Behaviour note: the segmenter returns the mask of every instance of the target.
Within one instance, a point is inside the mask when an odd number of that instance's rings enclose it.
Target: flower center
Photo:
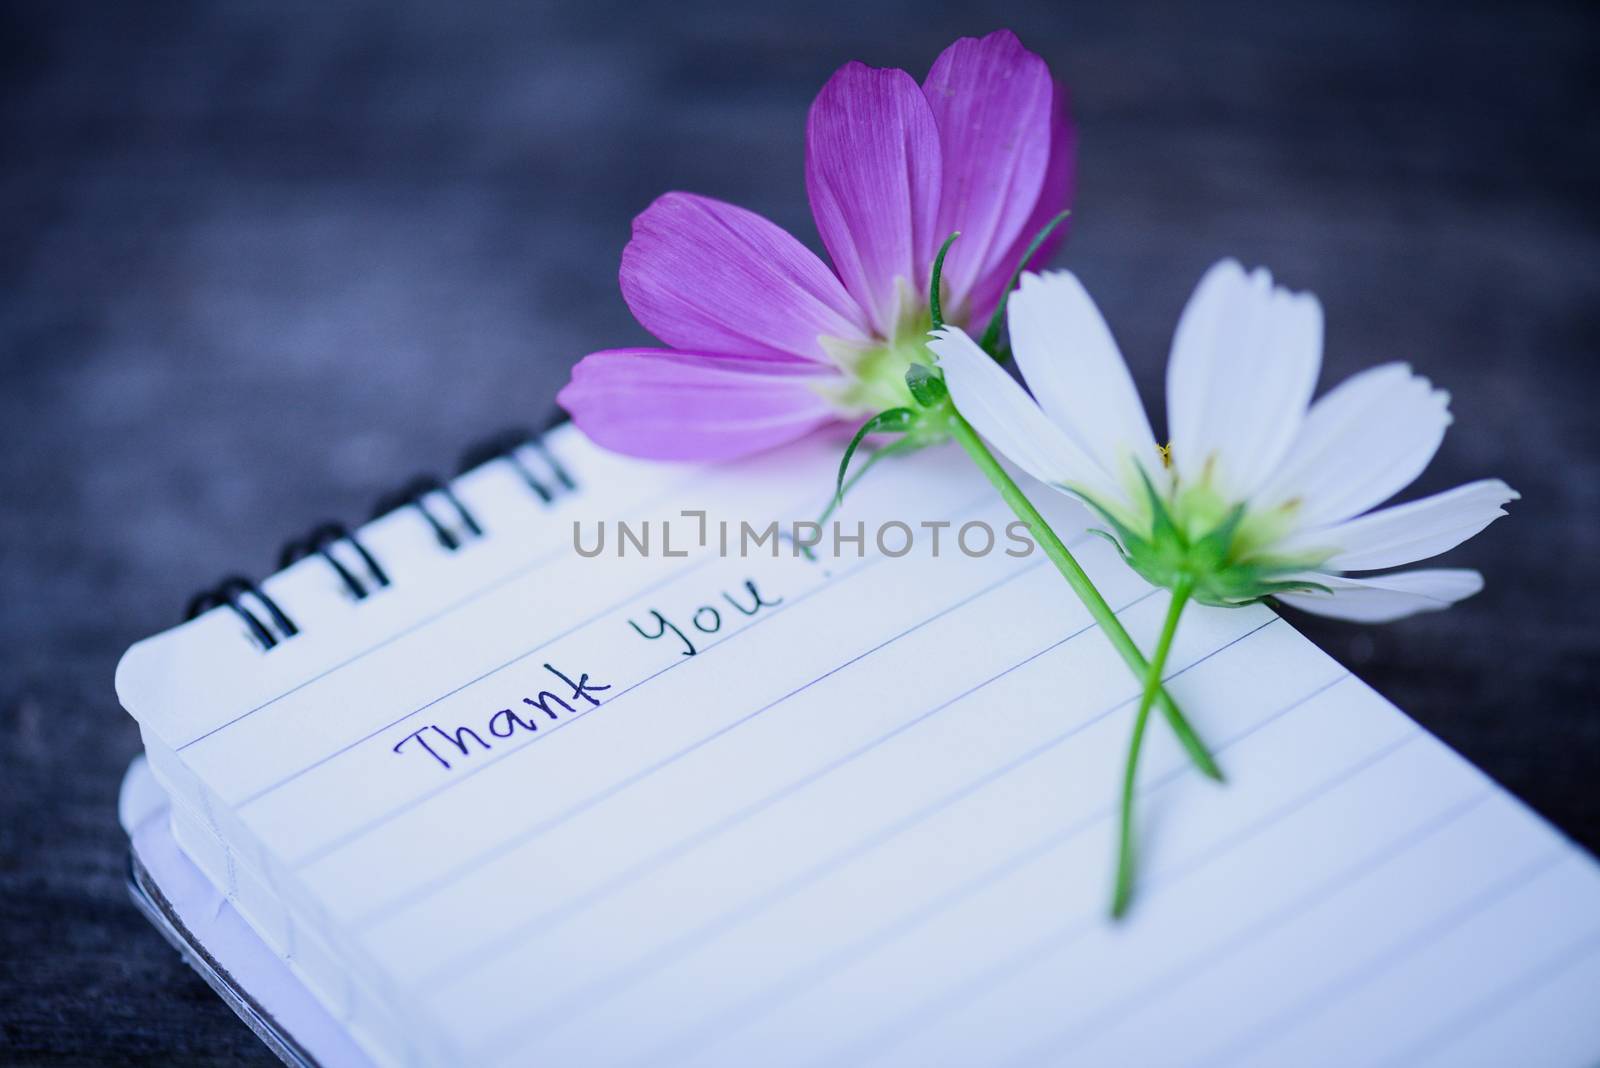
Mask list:
[[[925,309],[920,314],[908,317],[897,331],[894,339],[866,348],[847,346],[823,338],[822,345],[846,373],[843,383],[820,387],[824,396],[844,414],[853,416],[871,414],[895,407],[915,406],[904,377],[913,361],[931,365],[934,359],[925,347],[931,322]]]
[[[1268,507],[1219,492],[1213,464],[1204,465],[1200,477],[1186,482],[1174,477],[1170,445],[1157,447],[1163,468],[1147,465],[1129,454],[1123,480],[1128,495],[1117,503],[1089,502],[1115,529],[1115,537],[1128,563],[1151,583],[1170,587],[1179,580],[1193,584],[1195,598],[1206,604],[1238,604],[1256,600],[1286,588],[1305,585],[1295,574],[1318,568],[1326,558],[1325,554],[1301,552],[1286,556],[1277,548],[1292,530],[1300,502],[1294,499]]]
[[[1223,497],[1208,478],[1198,483],[1177,485],[1171,499],[1172,520],[1187,540],[1199,541],[1228,524],[1240,502]],[[1272,555],[1272,547],[1291,531],[1296,502],[1274,508],[1261,508],[1244,501],[1243,513],[1234,525],[1227,549],[1227,559],[1237,562]]]

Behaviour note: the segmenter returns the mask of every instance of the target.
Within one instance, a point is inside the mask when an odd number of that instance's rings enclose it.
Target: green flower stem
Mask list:
[[[1111,608],[1073,556],[1016,483],[1007,473],[970,425],[952,407],[948,413],[951,433],[1027,528],[1064,577],[1132,671],[1141,679],[1148,677],[1150,666]],[[1189,757],[1203,774],[1219,782],[1224,779],[1221,769],[1175,704],[1160,686],[1157,673],[1154,698]]]
[[[1161,678],[1181,614],[1193,590],[1193,579],[1186,575],[1181,577],[1173,588],[1169,607],[1157,646],[1148,668],[1141,698],[1134,723],[1122,786],[1117,869],[1111,913],[1115,920],[1125,915],[1132,896],[1135,862],[1132,827],[1137,765],[1149,712],[1161,687]]]

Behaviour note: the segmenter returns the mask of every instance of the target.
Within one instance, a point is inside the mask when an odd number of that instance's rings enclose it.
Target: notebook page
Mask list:
[[[244,993],[248,1013],[286,1033],[294,1045],[310,1054],[322,1068],[369,1068],[372,1063],[355,1042],[350,1024],[337,1021],[311,993],[314,983],[305,964],[317,947],[292,946],[289,953],[267,949],[234,908],[220,897],[218,889],[173,838],[180,821],[144,760],[135,759],[124,776],[119,792],[119,822],[128,834],[136,872],[131,872],[141,910],[160,914],[152,920],[165,936],[189,943],[184,959],[193,959],[203,969],[215,972],[217,980]]]
[[[341,959],[314,931],[289,919],[273,888],[245,865],[228,863],[225,846],[193,814],[177,806],[167,812],[171,839],[224,896],[274,954],[284,961],[298,983],[314,996],[345,1036],[366,1048],[385,1050],[390,1059],[403,1058],[406,1046],[395,1038],[404,1030],[389,1005],[380,1003],[350,972]]]
[[[447,1049],[474,1063],[972,1063],[976,1062],[1357,1063],[1438,1055],[1469,1025],[1487,1048],[1533,1040],[1549,1063],[1591,1064],[1600,1047],[1593,1022],[1563,1012],[1600,951],[1600,881],[1594,863],[1263,608],[1188,612],[1170,662],[1171,687],[1233,778],[1225,789],[1196,778],[1158,723],[1141,775],[1142,895],[1128,924],[1106,923],[1115,793],[1137,685],[1041,557],[930,555],[925,541],[906,557],[748,558],[558,559],[520,573],[513,548],[491,563],[515,575],[428,622],[369,623],[372,652],[304,653],[336,665],[306,680],[204,674],[181,685],[148,666],[182,661],[201,672],[237,634],[222,622],[160,638],[119,676],[126,702],[227,811],[226,826],[297,903],[416,1027],[414,1050]],[[822,442],[705,475],[659,500],[656,513],[807,518],[836,453]],[[1009,520],[987,489],[949,455],[923,454],[876,472],[843,516],[851,522]],[[1148,648],[1166,604],[1093,537],[1075,534],[1074,546],[1136,638]],[[624,464],[636,505],[675,476]],[[560,444],[581,471],[587,449],[572,437]],[[532,729],[494,715],[521,706]]]

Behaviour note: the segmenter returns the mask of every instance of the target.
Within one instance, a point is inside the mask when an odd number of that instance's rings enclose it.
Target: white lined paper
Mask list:
[[[1343,1064],[1446,1054],[1463,1017],[1504,1045],[1539,1026],[1570,1040],[1541,1047],[1554,1063],[1585,1063],[1600,1051],[1593,1035],[1552,1018],[1591,965],[1570,947],[1600,933],[1600,879],[1592,862],[1263,608],[1189,612],[1169,665],[1170,687],[1233,777],[1225,789],[1199,779],[1158,723],[1141,774],[1143,893],[1130,924],[1106,923],[1114,790],[1137,684],[1041,557],[850,558],[581,560],[552,548],[552,531],[520,538],[507,497],[517,486],[480,475],[471,504],[503,519],[484,541],[468,597],[435,565],[432,595],[382,608],[317,651],[250,670],[236,653],[217,654],[219,670],[180,682],[159,669],[200,664],[236,634],[210,619],[155,640],[118,673],[125,701],[226,814],[213,827],[290,899],[292,915],[327,938],[415,1030],[412,1057],[443,1049],[476,1063],[1085,1063],[1307,1062],[1308,1051],[1339,1049]],[[832,455],[822,444],[715,471],[665,495],[654,471],[606,458],[615,513],[672,517],[680,507],[804,519]],[[609,684],[600,701],[443,769],[393,745],[421,725],[471,723],[550,682],[546,663]],[[977,477],[924,454],[865,482],[845,519],[1009,518]],[[691,657],[628,633],[625,622],[661,605],[679,613],[748,579],[782,603],[730,622]],[[1094,538],[1073,545],[1137,640],[1148,646],[1166,604]],[[557,448],[583,482],[592,450],[569,434]],[[1392,1000],[1423,977],[1435,994],[1397,1015]],[[284,601],[315,576],[305,568],[270,589]],[[561,518],[602,519],[571,502]]]

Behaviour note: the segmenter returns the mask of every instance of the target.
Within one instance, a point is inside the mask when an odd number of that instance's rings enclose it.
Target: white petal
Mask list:
[[[1197,482],[1210,475],[1217,490],[1230,500],[1242,500],[1254,493],[1281,462],[1300,428],[1320,368],[1323,318],[1317,298],[1272,286],[1270,273],[1261,268],[1247,275],[1236,261],[1225,259],[1208,270],[1183,312],[1175,334],[1167,379],[1167,399],[1173,463],[1182,481]]]
[[[1401,572],[1366,579],[1310,574],[1299,577],[1332,588],[1332,595],[1316,592],[1277,595],[1277,599],[1291,606],[1323,616],[1364,623],[1387,622],[1417,613],[1443,609],[1480,591],[1484,583],[1479,572],[1463,569],[1434,569]]]
[[[1300,532],[1281,545],[1284,552],[1330,547],[1338,551],[1324,564],[1329,570],[1346,571],[1372,570],[1398,566],[1433,557],[1464,542],[1505,513],[1503,505],[1521,496],[1501,480],[1482,480],[1412,502],[1384,509],[1318,530]]]
[[[1430,463],[1451,420],[1446,392],[1434,390],[1427,379],[1413,374],[1406,365],[1394,362],[1353,375],[1313,404],[1289,455],[1259,493],[1260,502],[1269,507],[1297,499],[1296,523],[1307,527],[1336,522],[1374,507],[1409,485]]]
[[[1020,286],[1008,301],[1008,319],[1013,355],[1035,399],[1054,422],[1076,440],[1110,480],[1117,483],[1128,473],[1127,461],[1130,456],[1148,469],[1161,470],[1155,439],[1128,368],[1100,312],[1077,278],[1068,271],[1023,275]]]
[[[932,333],[928,346],[936,355],[956,407],[965,419],[998,450],[1038,480],[1058,486],[1073,484],[1103,489],[1103,480],[1095,463],[1051,421],[1021,386],[958,327],[948,327]]]

